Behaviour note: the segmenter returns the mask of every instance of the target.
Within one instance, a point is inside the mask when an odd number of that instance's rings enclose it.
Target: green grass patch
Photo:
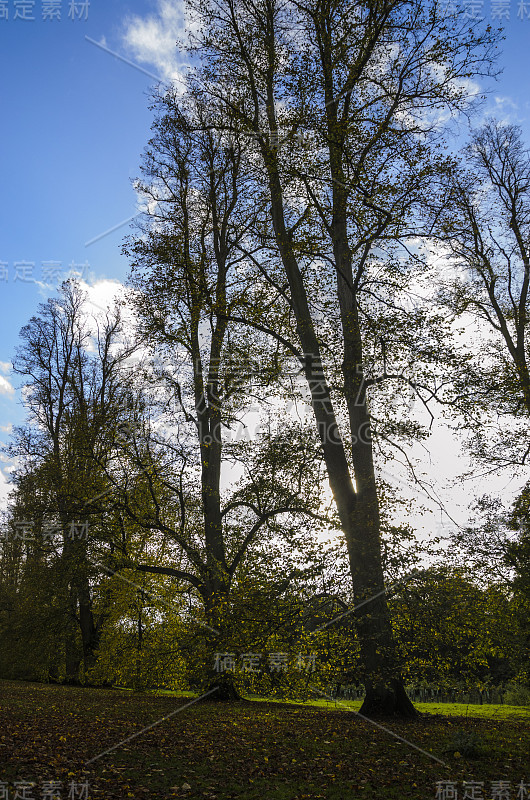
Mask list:
[[[225,704],[201,701],[183,709],[190,699],[165,693],[154,694],[9,682],[0,682],[0,781],[7,781],[14,796],[14,781],[34,781],[33,797],[38,800],[41,781],[89,782],[91,800],[123,800],[127,798],[236,800],[359,800],[364,797],[370,800],[434,800],[437,780],[456,780],[461,797],[463,780],[491,781],[508,779],[514,787],[527,778],[529,718],[470,716],[468,706],[451,705],[453,716],[445,714],[446,706],[422,705],[438,709],[412,722],[385,721],[386,731],[348,712],[348,707],[317,701],[309,705],[266,701]],[[467,758],[455,749],[455,743],[475,741],[479,744]]]
[[[490,704],[440,703],[418,703],[414,704],[420,713],[451,716],[490,719],[525,719],[530,720],[530,707],[514,706],[502,704]],[[248,698],[254,702],[277,703],[298,706],[309,706],[332,709],[349,708],[355,711],[359,711],[362,705],[362,701],[339,700],[335,701],[321,698],[303,702],[283,699],[274,699],[262,697],[255,695],[249,695]],[[156,691],[152,694],[161,695],[171,695],[181,697],[193,697],[193,693],[188,692],[163,690]]]

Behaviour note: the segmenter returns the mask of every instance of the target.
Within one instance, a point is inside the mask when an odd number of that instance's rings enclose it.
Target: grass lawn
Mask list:
[[[496,719],[527,719],[530,723],[530,707],[503,705],[482,705],[451,703],[417,703],[413,705],[423,714],[427,714]],[[355,711],[359,711],[363,701],[351,701],[343,700],[331,701],[319,699],[295,705],[312,706],[326,708],[350,708]],[[262,702],[281,702],[257,697],[251,699]]]
[[[191,698],[166,694],[141,694],[111,690],[78,688],[0,681],[0,798],[4,797],[1,781],[8,783],[8,800],[15,800],[15,782],[32,782],[34,787],[19,799],[40,800],[43,781],[62,781],[53,800],[68,800],[71,784],[77,792],[88,781],[88,798],[108,800],[115,798],[237,798],[261,800],[301,800],[309,798],[391,800],[435,800],[437,781],[455,781],[461,799],[463,780],[484,782],[483,800],[491,798],[492,781],[510,781],[512,800],[516,800],[520,781],[530,784],[530,711],[521,708],[500,706],[417,705],[425,714],[414,723],[384,722],[388,731],[360,719],[343,703],[288,704],[262,701],[226,705],[202,701],[184,708]],[[458,752],[472,733],[480,748],[473,756]]]

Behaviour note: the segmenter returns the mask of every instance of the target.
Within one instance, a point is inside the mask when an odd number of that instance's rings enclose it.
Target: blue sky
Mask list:
[[[92,0],[89,4],[67,0],[0,0],[0,107],[2,111],[0,159],[1,192],[0,233],[0,441],[7,439],[9,426],[23,421],[24,413],[16,387],[17,379],[8,371],[21,328],[37,310],[37,305],[53,293],[60,275],[66,276],[72,266],[81,272],[102,302],[129,271],[120,249],[128,225],[102,235],[138,212],[137,198],[130,181],[139,174],[140,155],[148,140],[151,117],[147,101],[156,76],[165,80],[177,77],[182,59],[174,43],[185,25],[181,4],[171,0],[125,1],[119,0]],[[530,144],[530,3],[486,1],[460,4],[477,9],[494,24],[503,13],[506,37],[499,62],[504,71],[487,102],[486,110],[521,125]],[[0,504],[7,493],[0,475]],[[52,18],[44,19],[45,6]]]
[[[117,0],[93,0],[85,12],[82,3],[77,4],[75,20],[70,17],[70,0],[55,3],[61,11],[61,19],[43,19],[43,0],[26,3],[28,19],[21,18],[22,6],[7,0],[8,18],[3,18],[0,2],[0,61],[3,78],[0,87],[1,126],[0,171],[2,185],[0,220],[0,439],[5,439],[5,428],[23,419],[23,409],[8,384],[16,385],[16,376],[6,375],[22,327],[58,284],[58,276],[69,272],[73,265],[94,285],[106,280],[124,281],[129,267],[120,252],[121,241],[128,231],[127,225],[87,245],[137,212],[137,199],[130,180],[139,174],[140,155],[148,139],[151,119],[147,97],[156,80],[91,43],[86,36],[129,59],[135,55],[135,46],[127,45],[126,36],[134,34],[135,14],[160,20],[158,3],[134,3]],[[144,69],[165,79],[178,56],[175,45],[180,16],[168,16],[165,37],[170,37],[171,53],[167,41],[158,48],[165,61],[162,65],[144,64]],[[145,37],[143,56],[149,55],[149,36]]]

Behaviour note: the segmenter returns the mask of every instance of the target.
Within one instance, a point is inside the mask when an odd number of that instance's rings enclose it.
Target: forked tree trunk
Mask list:
[[[341,255],[339,247],[335,256],[342,258],[338,279],[338,288],[343,324],[344,346],[344,384],[351,436],[351,451],[355,480],[356,496],[349,542],[350,567],[356,604],[362,603],[358,620],[361,655],[366,674],[365,680],[366,698],[360,712],[368,716],[380,715],[413,718],[417,713],[404,688],[399,665],[385,589],[382,561],[381,523],[374,460],[371,422],[367,404],[362,343],[356,298],[351,289],[353,278],[351,267],[351,255],[346,245]]]
[[[338,287],[345,338],[344,347],[344,365],[345,391],[350,419],[351,442],[356,488],[353,483],[343,440],[341,436],[322,363],[320,345],[313,322],[306,290],[285,222],[283,195],[276,157],[270,149],[265,158],[268,168],[273,226],[291,292],[291,301],[297,324],[298,335],[305,355],[305,372],[330,484],[347,544],[356,606],[362,604],[356,613],[357,627],[361,653],[362,680],[367,692],[362,713],[368,716],[395,715],[405,718],[415,717],[417,712],[405,692],[398,663],[389,612],[384,592],[380,534],[379,509],[372,450],[370,424],[365,395],[358,396],[352,376],[357,375],[356,380],[362,382],[362,354],[358,324],[353,330],[348,327],[354,320],[350,311],[355,309],[355,297],[346,298],[340,283]],[[276,120],[271,115],[269,122],[271,129],[276,129]]]

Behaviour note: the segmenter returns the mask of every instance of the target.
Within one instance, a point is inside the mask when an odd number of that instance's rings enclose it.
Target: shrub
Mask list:
[[[509,705],[524,706],[530,706],[530,687],[514,684],[509,684],[504,698],[504,702]]]

